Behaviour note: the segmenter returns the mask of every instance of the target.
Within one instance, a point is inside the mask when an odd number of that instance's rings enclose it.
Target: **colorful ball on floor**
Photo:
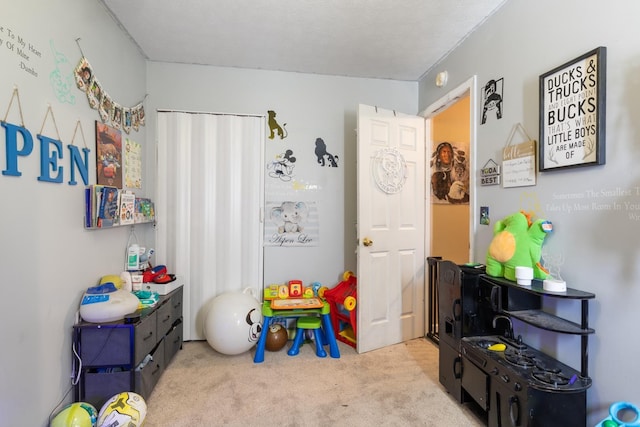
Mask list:
[[[123,392],[113,396],[105,402],[99,412],[97,424],[98,427],[117,426],[138,427],[142,426],[147,414],[147,406],[145,401],[141,395],[133,392]]]
[[[204,333],[208,343],[217,352],[228,355],[235,355],[243,353],[251,349],[259,339],[262,328],[262,318],[261,303],[249,293],[239,292],[226,292],[214,298],[209,307],[204,322]]]
[[[266,331],[267,335],[265,345],[266,350],[271,351],[278,351],[282,349],[286,344],[288,340],[288,334],[286,329],[280,324],[273,324]]]
[[[96,427],[97,424],[98,412],[94,406],[88,403],[82,402],[75,402],[64,407],[52,420],[50,426],[53,427]]]

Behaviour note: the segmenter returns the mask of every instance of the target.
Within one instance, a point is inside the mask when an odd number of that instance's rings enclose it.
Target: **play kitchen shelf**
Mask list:
[[[503,297],[502,311],[511,317],[538,328],[562,334],[581,335],[581,373],[582,377],[588,377],[588,336],[595,333],[595,330],[589,327],[589,300],[594,299],[596,294],[575,289],[568,288],[563,292],[552,292],[544,290],[541,280],[533,280],[531,286],[521,286],[508,280],[484,275],[480,280],[486,280],[499,285],[506,291],[508,298]],[[581,302],[580,323],[566,319],[544,311],[542,304],[543,297],[562,300],[577,300]],[[525,296],[538,304],[534,308],[511,307],[510,302],[517,296]]]

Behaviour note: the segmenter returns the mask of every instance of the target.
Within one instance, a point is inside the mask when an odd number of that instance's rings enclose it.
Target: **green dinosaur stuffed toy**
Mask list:
[[[494,236],[488,248],[486,264],[486,274],[495,277],[502,277],[515,282],[515,267],[519,266],[532,267],[534,272],[534,279],[546,279],[550,273],[540,264],[542,244],[547,234],[552,231],[552,222],[540,219],[532,222],[530,214],[521,211],[498,221],[494,227]]]

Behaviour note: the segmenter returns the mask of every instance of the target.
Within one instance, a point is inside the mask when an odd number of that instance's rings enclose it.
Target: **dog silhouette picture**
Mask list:
[[[268,110],[268,124],[270,131],[269,139],[274,139],[276,134],[282,139],[286,138],[288,134],[286,130],[286,122],[281,127],[278,123],[276,119],[276,112],[272,110]]]
[[[322,138],[317,138],[315,142],[315,154],[317,158],[317,161],[321,166],[338,167],[338,156],[327,152],[326,144]]]

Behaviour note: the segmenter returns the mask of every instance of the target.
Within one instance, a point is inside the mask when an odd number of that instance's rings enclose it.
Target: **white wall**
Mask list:
[[[285,139],[268,139],[266,134],[266,160],[270,161],[287,149],[292,149],[296,158],[293,181],[285,183],[266,177],[267,192],[264,200],[294,200],[315,201],[318,209],[320,233],[318,246],[301,248],[283,247],[265,247],[265,284],[282,283],[292,279],[301,279],[306,285],[316,281],[331,288],[340,281],[342,273],[347,269],[355,271],[356,222],[356,114],[358,102],[407,113],[417,113],[417,83],[290,73],[149,62],[148,67],[148,111],[160,109],[266,115],[268,110],[276,111],[278,124],[285,124],[288,135]],[[339,157],[338,168],[320,167],[314,154],[315,140],[319,137],[325,141],[328,151]],[[149,141],[155,140],[152,114],[149,114]]]
[[[67,88],[53,85],[59,75],[65,82],[82,56],[75,39],[80,38],[80,46],[109,94],[123,106],[133,106],[145,97],[145,61],[97,1],[75,0],[48,1],[24,0],[20,2],[4,1],[0,22],[0,118],[4,120],[14,87],[18,88],[25,128],[33,135],[34,145],[31,155],[19,158],[18,166],[22,176],[0,175],[0,193],[2,197],[2,212],[0,224],[0,270],[2,274],[2,296],[0,300],[0,321],[3,340],[0,362],[0,426],[47,426],[49,414],[70,388],[72,327],[82,294],[87,287],[94,286],[103,275],[122,272],[128,228],[87,232],[83,228],[83,180],[76,174],[77,185],[69,185],[70,175],[69,153],[66,146],[70,144],[79,119],[91,155],[89,161],[89,182],[95,184],[95,121],[99,119],[97,111],[90,108],[84,94],[73,85]],[[40,134],[63,142],[63,183],[39,182],[40,173],[40,145],[35,135]],[[5,128],[0,128],[0,170],[6,170]],[[15,98],[6,121],[21,126],[20,113]],[[145,127],[133,133],[129,137],[145,144]],[[27,59],[17,54],[18,39],[24,40]],[[73,143],[83,148],[84,143],[79,130]],[[49,104],[55,119],[45,118]],[[38,53],[29,50],[29,43]]]
[[[590,325],[596,331],[589,341],[589,372],[594,384],[588,393],[589,426],[606,417],[609,405],[617,400],[640,404],[640,391],[635,380],[640,374],[637,357],[640,352],[636,329],[638,304],[640,300],[639,223],[633,217],[640,204],[640,171],[638,167],[639,143],[638,112],[640,108],[640,46],[637,40],[637,17],[640,12],[640,3],[633,0],[623,0],[605,3],[597,0],[566,0],[561,2],[546,0],[531,2],[511,0],[422,79],[419,91],[421,110],[473,75],[477,75],[480,88],[490,79],[504,78],[504,114],[501,120],[489,120],[478,128],[477,169],[490,159],[499,160],[512,127],[520,121],[532,137],[538,139],[538,76],[599,46],[607,46],[606,165],[539,173],[537,186],[505,189],[499,186],[476,188],[478,206],[489,206],[492,222],[520,209],[536,210],[537,216],[553,221],[554,231],[544,244],[550,251],[564,255],[562,275],[570,287],[596,293],[596,299],[590,303]],[[579,338],[570,336],[562,339],[516,324],[516,332],[526,332],[531,341],[579,369]],[[479,225],[474,248],[476,261],[483,262],[492,234],[492,227]],[[579,304],[566,303],[551,308],[579,323]],[[561,198],[570,193],[582,195],[586,209],[576,212],[574,204]],[[443,89],[434,87],[435,75],[444,69],[449,72],[449,85]],[[616,195],[618,189],[632,190],[630,195]],[[596,209],[597,204],[613,210]]]

